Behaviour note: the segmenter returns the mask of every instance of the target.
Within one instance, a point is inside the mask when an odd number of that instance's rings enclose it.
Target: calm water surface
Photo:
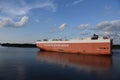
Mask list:
[[[39,49],[33,48],[0,48],[0,80],[120,80],[120,50],[113,50],[114,54],[110,57],[111,56],[95,56],[81,55],[75,54],[77,55],[72,54],[68,54],[51,52],[39,52]]]

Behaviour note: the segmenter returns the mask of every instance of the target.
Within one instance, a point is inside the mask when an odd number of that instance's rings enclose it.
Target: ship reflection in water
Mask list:
[[[62,53],[52,52],[41,52],[39,51],[37,55],[37,59],[43,61],[50,63],[53,63],[58,65],[61,66],[65,67],[66,66],[73,67],[78,69],[87,70],[108,70],[110,69],[112,64],[112,60],[111,56],[102,56],[88,55],[73,54]]]

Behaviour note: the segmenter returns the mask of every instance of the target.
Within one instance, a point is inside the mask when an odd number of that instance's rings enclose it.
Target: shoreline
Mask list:
[[[1,43],[0,45],[3,47],[13,47],[26,48],[37,48],[36,44],[26,43],[21,43],[23,44],[19,43]],[[120,49],[120,45],[119,45],[115,44],[117,45],[112,45],[112,49]]]
[[[24,43],[20,44],[22,43],[1,43],[0,45],[3,47],[13,47],[26,48],[37,48],[36,45],[37,44]]]

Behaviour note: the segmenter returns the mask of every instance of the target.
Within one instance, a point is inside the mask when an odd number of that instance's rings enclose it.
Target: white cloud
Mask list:
[[[29,18],[26,16],[24,16],[19,22],[15,22],[14,24],[16,27],[20,27],[25,25],[28,21]]]
[[[28,9],[30,10],[36,8],[43,9],[50,10],[54,12],[55,12],[57,7],[55,3],[51,0],[44,0],[43,2],[36,0],[38,1],[32,4],[28,5],[30,7]]]
[[[91,24],[82,24],[76,28],[79,30],[84,31],[89,31],[93,32],[97,33],[101,35],[108,35],[114,37],[118,37],[119,36],[120,38],[120,31],[119,33],[120,29],[120,20],[115,20],[111,21],[103,21],[98,23],[95,28],[93,28],[89,25]],[[82,35],[84,33],[83,31]],[[91,31],[91,30],[92,30],[93,31]]]
[[[99,31],[101,35],[106,35],[110,36],[113,40],[113,44],[114,43],[120,44],[117,42],[119,42],[120,32],[119,33],[120,29],[120,20],[114,20],[112,21],[105,21],[101,22],[96,25],[96,31]]]
[[[82,24],[76,28],[79,30],[81,30],[80,35],[84,35],[85,37],[85,35],[94,34],[94,33],[99,35],[106,36],[110,36],[113,40],[114,38],[113,43],[118,43],[119,45],[118,41],[119,43],[120,35],[120,20],[113,20],[111,21],[103,21],[98,23],[95,28],[93,28],[89,25],[91,24]]]
[[[28,3],[26,0],[14,0],[8,1],[10,0],[4,0],[4,2],[2,1],[0,1],[0,6],[1,4],[0,11],[2,11],[3,14],[10,15],[8,14],[13,15],[26,15],[30,10],[35,9],[42,9],[49,10],[55,12],[57,7],[55,3],[54,4],[53,0],[35,0],[31,2]],[[9,3],[6,3],[7,2]]]
[[[119,35],[115,32],[106,32],[108,31],[100,33],[106,36],[109,35],[110,36],[114,36],[114,37]]]
[[[61,30],[61,31],[65,29],[68,25],[65,23],[63,24],[58,28]]]
[[[85,30],[89,28],[91,26],[88,24],[82,24],[77,27],[79,31],[80,30]]]
[[[75,5],[80,3],[84,0],[77,0],[73,2],[73,5]]]
[[[90,34],[89,32],[81,32],[80,35],[86,36]]]
[[[120,31],[120,20],[114,20],[112,21],[104,21],[97,24],[96,28],[104,31]]]
[[[79,4],[85,0],[73,0],[73,1],[66,4],[66,7],[74,6]]]
[[[69,26],[65,23],[61,24],[60,26],[56,26],[56,23],[55,25],[50,27],[50,31],[48,32],[53,33],[63,31],[64,31],[66,27],[67,27]]]
[[[32,0],[34,1],[30,0],[32,1],[26,0],[0,0],[0,27],[13,26],[21,26],[27,23],[26,21],[28,21],[28,17],[24,16],[27,15],[34,9],[42,9],[50,11],[55,12],[57,7],[55,3],[54,4],[54,0]],[[21,19],[21,20],[20,22],[16,22],[12,20],[17,20],[18,17],[22,18]]]
[[[28,21],[29,18],[27,16],[23,16],[25,17],[22,17],[20,21],[16,22],[18,21],[14,21],[10,18],[4,18],[0,19],[0,27],[21,27],[25,25]]]

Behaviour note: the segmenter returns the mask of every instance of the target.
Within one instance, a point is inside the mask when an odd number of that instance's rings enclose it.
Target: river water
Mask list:
[[[0,51],[0,80],[120,80],[120,50],[113,50],[113,55],[111,56],[94,56],[88,55],[70,54],[61,53],[51,52],[40,52],[39,49],[35,48],[2,48],[1,46]]]

